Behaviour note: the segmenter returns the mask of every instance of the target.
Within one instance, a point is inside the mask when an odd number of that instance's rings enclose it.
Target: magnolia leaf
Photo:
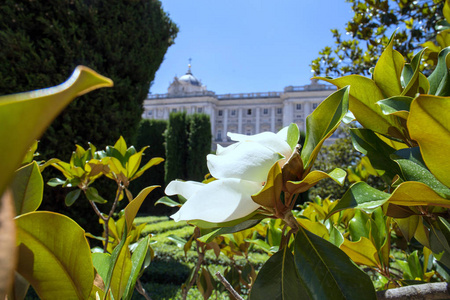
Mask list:
[[[411,107],[410,115],[408,119],[408,126],[411,138],[417,141],[420,147],[423,159],[431,173],[441,182],[448,187],[450,187],[450,176],[448,176],[448,170],[450,170],[450,162],[447,151],[450,147],[450,122],[448,122],[448,111],[450,111],[450,97],[441,97],[425,95],[421,95],[412,102]]]
[[[396,150],[385,143],[371,130],[365,129],[351,128],[350,133],[352,140],[353,145],[355,149],[364,154],[369,158],[370,162],[375,169],[380,170],[384,170],[383,179],[390,184],[393,178],[398,174],[400,174],[400,169],[398,165],[390,158],[390,155],[396,151]]]
[[[348,106],[349,88],[345,87],[335,92],[326,98],[306,119],[306,136],[304,145],[301,152],[301,156],[306,174],[308,173],[318,154],[318,153],[324,142],[338,127],[342,119],[348,111]]]
[[[390,197],[388,201],[393,204],[407,206],[438,206],[448,208],[450,208],[450,200],[443,198],[427,185],[419,182],[408,181],[400,184],[394,191]]]
[[[429,239],[430,239],[430,248],[440,262],[450,269],[450,249],[449,240],[447,240],[446,235],[438,228],[431,226],[430,231]],[[444,227],[444,232],[447,229]]]
[[[301,193],[306,191],[318,183],[321,179],[331,178],[337,183],[342,186],[346,177],[347,173],[343,170],[339,168],[337,168],[330,172],[331,173],[326,173],[321,171],[315,170],[307,174],[303,180],[299,181],[288,181],[286,184],[286,188],[290,193],[295,194]]]
[[[377,248],[375,246],[369,239],[365,237],[361,237],[361,239],[356,242],[352,242],[346,239],[342,243],[339,248],[347,254],[350,258],[354,262],[359,265],[365,265],[371,267],[377,268],[381,268],[381,263],[379,259],[378,252]]]
[[[57,115],[75,98],[97,88],[103,87],[112,86],[112,81],[83,66],[78,66],[68,80],[62,84],[51,88],[16,94],[3,96],[0,97],[0,119],[2,123],[0,127],[0,136],[3,141],[9,141],[0,145],[0,157],[4,158],[2,164],[2,170],[0,173],[0,194],[2,194],[7,184],[12,178],[14,172],[19,166],[30,147],[43,133]]]
[[[172,234],[168,236],[167,235],[167,239],[175,243],[179,248],[183,248],[187,241],[184,239],[176,235]]]
[[[450,46],[440,51],[438,58],[438,62],[435,69],[432,74],[428,78],[430,85],[429,95],[444,96],[450,96],[450,73],[447,62],[447,58],[450,51]]]
[[[260,270],[252,287],[249,299],[251,300],[268,299],[278,300],[279,299],[285,300],[298,299],[314,299],[313,295],[305,289],[304,284],[298,275],[294,261],[294,257],[287,246],[270,257]]]
[[[0,299],[6,299],[5,296],[9,291],[13,282],[14,276],[14,271],[17,258],[16,243],[16,226],[14,220],[15,213],[14,206],[14,198],[11,190],[7,190],[0,198],[0,267]]]
[[[425,94],[428,93],[430,85],[428,81],[424,75],[420,71],[420,66],[421,62],[425,49],[423,49],[413,57],[411,64],[412,65],[406,64],[402,73],[402,79],[405,81],[401,84],[407,83],[404,88],[401,94],[402,96],[406,96],[415,97],[417,93]],[[408,74],[408,78],[404,78],[405,74],[404,70],[405,70],[407,66],[411,67],[412,74]]]
[[[63,185],[67,182],[58,178],[53,178],[51,179],[47,182],[47,185],[54,187],[61,185]]]
[[[287,143],[288,143],[292,150],[294,150],[297,145],[299,141],[300,136],[300,132],[298,127],[297,124],[293,123],[291,123],[288,128],[287,137]]]
[[[149,246],[150,240],[150,236],[148,235],[141,240],[138,244],[131,257],[132,266],[131,271],[122,299],[128,300],[131,299],[135,285],[146,258],[150,245]]]
[[[403,57],[400,53],[393,49],[394,40],[395,32],[391,37],[388,45],[383,52],[378,61],[374,69],[373,74],[373,79],[375,83],[382,91],[385,96],[390,97],[395,96],[401,94],[403,90],[400,79],[402,74],[402,70],[405,63],[405,61]]]
[[[407,218],[395,219],[395,221],[397,224],[406,240],[409,242],[414,235],[416,231],[421,217],[417,215],[414,215]]]
[[[114,150],[115,149],[123,156],[121,157],[125,157],[126,152],[127,150],[127,146],[125,141],[123,137],[121,135],[120,137],[117,141],[114,146]]]
[[[323,224],[319,222],[313,222],[308,219],[304,218],[298,218],[297,220],[299,224],[310,232],[318,236],[327,240],[329,240],[329,235],[327,227]]]
[[[265,218],[266,218],[266,216],[258,213],[257,211],[254,212],[244,217],[230,221],[217,223],[214,223],[201,220],[189,220],[188,223],[192,225],[196,226],[202,229],[216,229],[220,227],[232,227],[241,223],[248,220],[261,220]]]
[[[344,242],[344,238],[341,232],[333,225],[331,228],[329,235],[329,240],[327,240],[336,246],[339,247]]]
[[[197,287],[199,291],[202,295],[204,300],[205,299],[209,299],[212,294],[214,287],[212,281],[212,277],[209,271],[204,267],[202,267],[196,281]]]
[[[126,168],[127,172],[126,176],[129,178],[132,178],[133,176],[137,171],[141,163],[143,153],[147,147],[143,147],[139,152],[133,154],[129,157],[128,158],[126,162]]]
[[[65,203],[68,207],[72,205],[79,197],[81,193],[81,189],[75,189],[67,194],[65,198]]]
[[[114,299],[121,299],[127,287],[128,282],[131,275],[132,265],[130,252],[128,248],[130,240],[130,238],[126,238],[125,242],[118,253],[117,259],[113,262],[112,255],[110,261],[110,271],[112,268],[112,275],[110,284],[110,288],[112,295]]]
[[[390,157],[398,163],[400,167],[402,172],[402,176],[405,181],[414,181],[421,182],[427,185],[443,197],[449,199],[450,197],[450,189],[444,185],[439,181],[433,175],[426,167],[425,163],[422,158],[419,147],[415,147],[411,148],[408,148],[397,151]]]
[[[99,204],[107,203],[107,200],[106,200],[98,194],[98,190],[93,187],[88,187],[85,192],[85,194],[88,200],[94,202],[101,203]],[[75,198],[74,202],[76,200]]]
[[[201,230],[202,235],[198,240],[202,242],[207,243],[211,242],[214,238],[220,235],[238,232],[246,229],[254,227],[256,225],[261,222],[261,219],[251,219],[242,222],[236,225],[228,227],[222,227],[214,230],[206,234],[204,232],[209,230]]]
[[[136,172],[130,180],[133,180],[139,177],[147,170],[151,167],[159,164],[164,161],[164,159],[159,157],[155,157],[151,159],[147,163]]]
[[[155,202],[155,206],[157,204],[163,204],[170,207],[181,207],[181,204],[177,202],[166,196],[163,197],[159,199]]]
[[[85,237],[83,229],[71,219],[63,215],[49,212],[32,212],[16,218],[17,231],[18,259],[17,272],[28,281],[41,299],[88,299],[94,278],[94,272],[89,245]]]
[[[351,85],[349,99],[349,108],[358,122],[365,128],[372,130],[381,134],[389,135],[402,140],[401,126],[398,121],[396,116],[385,116],[377,102],[386,98],[386,97],[375,83],[375,82],[368,78],[358,75],[349,75],[337,79],[319,78],[332,84],[340,88]]]
[[[345,209],[352,208],[360,209],[368,213],[372,213],[376,208],[382,205],[389,199],[390,195],[374,188],[370,186],[364,182],[357,182],[351,186],[329,213],[328,217],[335,213]]]
[[[318,299],[357,299],[364,295],[364,299],[376,299],[376,294],[372,283],[369,276],[359,269],[342,250],[329,242],[309,232],[300,227],[294,242],[294,250],[295,264],[299,278],[311,298]],[[290,299],[303,299],[298,296]]]
[[[39,207],[42,201],[44,184],[42,176],[40,172],[39,167],[35,161],[15,171],[15,176],[12,182],[11,186],[14,197],[14,202],[16,210],[16,214],[19,215],[34,211]]]
[[[413,98],[405,96],[395,96],[388,99],[378,101],[377,103],[379,104],[381,108],[383,113],[386,115],[395,115],[401,118],[406,119],[408,118],[410,107],[411,101],[412,103]]]
[[[156,188],[161,186],[154,185],[156,186],[151,186],[144,189],[139,193],[137,197],[126,206],[125,211],[125,216],[127,227],[129,230],[132,226],[132,224],[135,217],[144,200],[145,200],[148,194]]]
[[[369,216],[367,214],[360,210],[356,210],[354,215],[352,219],[349,221],[349,225],[348,225],[351,238],[353,241],[357,241],[361,239],[363,237],[370,238],[371,232]]]

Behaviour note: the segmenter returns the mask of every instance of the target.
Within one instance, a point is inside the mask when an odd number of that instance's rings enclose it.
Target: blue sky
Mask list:
[[[309,64],[323,47],[333,43],[330,29],[337,28],[343,32],[347,21],[352,17],[351,6],[343,0],[230,0],[226,1],[214,0],[162,0],[163,7],[180,29],[174,45],[170,47],[150,89],[152,94],[165,93],[174,76],[181,76],[187,72],[188,58],[192,58],[192,72],[208,89],[220,94],[229,93],[282,91],[286,85],[304,85],[310,82],[311,73]]]

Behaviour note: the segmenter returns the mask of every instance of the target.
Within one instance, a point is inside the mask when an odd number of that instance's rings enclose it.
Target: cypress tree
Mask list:
[[[187,152],[188,146],[188,120],[185,112],[178,112],[176,113],[171,113],[169,117],[168,127],[165,135],[166,147],[165,176],[165,180],[166,184],[173,180],[177,179],[188,180],[187,167],[187,160],[188,156]]]
[[[206,157],[211,151],[211,142],[212,138],[211,129],[211,125],[209,116],[205,114],[194,114],[189,116],[189,129],[188,148],[187,171],[187,176],[189,180],[202,181],[205,175],[209,172],[206,163]]]

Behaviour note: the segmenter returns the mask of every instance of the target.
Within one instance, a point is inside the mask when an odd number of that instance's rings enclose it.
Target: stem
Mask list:
[[[183,288],[182,293],[182,300],[186,300],[188,292],[190,289],[194,284],[195,283],[198,276],[198,273],[204,260],[205,253],[205,249],[202,248],[200,242],[196,239],[200,236],[200,232],[198,227],[196,227],[194,233],[195,234],[194,238],[196,242],[197,248],[198,258],[196,266],[191,280],[188,284],[188,285]]]
[[[233,296],[235,298],[238,300],[244,300],[233,288],[231,285],[222,274],[219,271],[215,274],[225,287]]]
[[[148,295],[143,287],[141,282],[140,279],[137,279],[137,286],[136,284],[135,288],[139,293],[140,294],[147,300],[152,300],[149,295]]]
[[[98,216],[100,218],[104,221],[106,221],[106,217],[104,217],[102,213],[99,210],[95,203],[96,202],[90,201],[89,202],[93,208],[95,212]]]
[[[102,220],[103,219],[105,223],[105,238],[104,253],[107,253],[107,249],[109,241],[109,220],[111,219],[112,215],[114,212],[118,202],[120,195],[122,192],[124,188],[122,184],[120,183],[118,183],[118,188],[114,202],[110,211],[107,217],[105,219],[103,216]]]
[[[299,227],[299,225],[297,221],[294,216],[293,217],[292,211],[289,210],[285,215],[283,219],[284,222],[290,227],[295,234],[298,231]]]

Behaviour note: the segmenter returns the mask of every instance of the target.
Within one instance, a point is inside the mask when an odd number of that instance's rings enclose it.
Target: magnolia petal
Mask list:
[[[187,220],[203,220],[209,222],[218,223],[230,221],[245,217],[260,207],[251,199],[251,195],[256,193],[263,187],[258,183],[244,180],[234,179],[215,180],[208,184],[203,184],[187,201],[178,212],[171,216],[175,221]]]
[[[223,149],[219,155],[208,154],[207,161],[208,168],[212,176],[219,179],[232,178],[242,179],[257,182],[262,182],[266,181],[267,175],[271,167],[275,163],[281,158],[279,154],[260,144],[255,142],[239,142]]]
[[[264,132],[254,135],[245,135],[234,133],[227,132],[229,138],[234,141],[243,142],[248,142],[248,141],[260,143],[261,144],[275,152],[279,153],[285,157],[289,157],[293,151],[287,142],[287,128],[285,133],[283,128],[280,134],[276,134],[272,132]]]
[[[191,181],[185,181],[187,182],[182,181],[174,180],[176,181],[171,181],[167,186],[165,190],[165,193],[170,196],[178,194],[182,196],[187,199],[189,198],[203,187],[205,184],[199,182]]]

